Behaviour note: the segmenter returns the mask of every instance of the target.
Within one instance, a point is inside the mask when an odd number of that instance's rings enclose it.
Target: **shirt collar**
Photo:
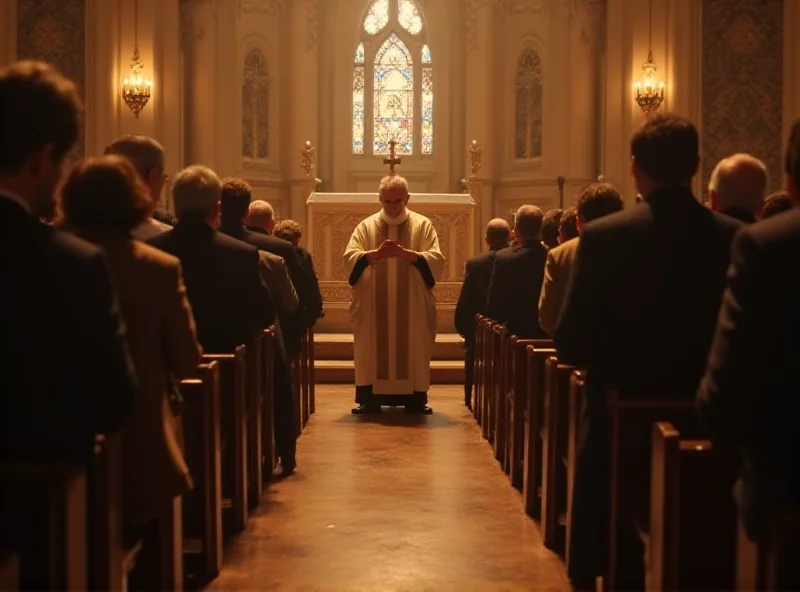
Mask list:
[[[391,225],[398,225],[403,223],[407,220],[408,216],[408,209],[404,209],[403,213],[395,217],[391,217],[386,214],[384,210],[381,210],[380,214],[381,218],[386,224]]]
[[[20,205],[28,215],[32,215],[31,209],[28,203],[23,199],[19,196],[7,190],[0,189],[0,198],[10,199],[8,200],[15,202]]]

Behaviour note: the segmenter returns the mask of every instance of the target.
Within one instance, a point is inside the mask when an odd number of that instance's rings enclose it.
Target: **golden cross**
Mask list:
[[[396,147],[397,143],[395,139],[392,139],[388,142],[389,146],[389,159],[385,158],[383,161],[384,164],[389,166],[389,176],[392,177],[396,175],[395,166],[401,164],[401,158],[396,156]]]

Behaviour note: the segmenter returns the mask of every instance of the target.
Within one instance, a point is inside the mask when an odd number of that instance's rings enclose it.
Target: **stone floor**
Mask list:
[[[222,575],[207,588],[211,591],[290,590],[315,591],[467,591],[570,590],[560,559],[543,547],[537,527],[524,513],[519,495],[500,470],[463,402],[463,387],[445,386],[432,388],[429,403],[436,409],[433,416],[410,416],[399,410],[385,409],[380,416],[351,416],[352,386],[317,386],[317,411],[298,442],[298,474],[270,487],[244,533],[228,544]]]

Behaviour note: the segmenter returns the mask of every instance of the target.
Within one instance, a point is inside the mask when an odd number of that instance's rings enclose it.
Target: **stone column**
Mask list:
[[[502,88],[502,68],[495,67],[499,63],[495,39],[499,19],[492,0],[467,0],[465,8],[466,30],[465,40],[466,46],[466,86],[464,95],[466,100],[466,139],[468,144],[475,140],[482,149],[482,165],[477,178],[480,183],[480,194],[476,209],[474,237],[476,252],[481,252],[483,230],[490,219],[494,218],[494,180],[498,163],[497,155],[501,153],[503,113],[495,109],[495,97],[498,88]],[[463,153],[464,179],[469,177],[469,168],[467,146],[452,148]]]
[[[306,202],[307,198],[305,176],[302,166],[302,150],[308,140],[315,147],[318,143],[318,22],[319,0],[295,0],[288,9],[288,24],[290,28],[289,69],[290,92],[287,96],[291,97],[288,141],[281,146],[282,150],[288,152],[286,177],[290,185],[290,199],[289,210],[291,218],[305,227],[306,219]]]

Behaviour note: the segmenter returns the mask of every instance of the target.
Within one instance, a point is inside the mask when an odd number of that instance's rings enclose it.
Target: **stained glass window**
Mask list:
[[[539,56],[535,51],[529,49],[522,54],[519,60],[516,73],[515,122],[515,157],[519,159],[530,159],[542,156],[542,111],[543,95],[541,63]]]
[[[420,33],[423,27],[421,15],[414,0],[397,0],[397,5],[398,21],[404,29],[413,35]]]
[[[362,41],[356,47],[353,66],[353,155],[383,155],[388,153],[388,145],[391,140],[397,141],[396,151],[400,155],[412,155],[416,144],[417,154],[431,155],[433,150],[433,63],[430,48],[426,43],[423,19],[417,0],[371,0],[362,24]],[[417,63],[411,55],[418,56]]]
[[[371,35],[377,34],[386,26],[389,20],[389,0],[374,0],[368,9],[363,25],[364,31]]]
[[[264,159],[268,158],[269,122],[269,80],[267,70],[266,61],[261,51],[253,48],[246,56],[243,71],[242,96],[242,156],[246,158],[259,159]]]
[[[392,34],[383,44],[376,55],[374,65],[374,107],[373,154],[383,154],[388,152],[388,142],[392,139],[397,140],[397,153],[407,155],[413,152],[413,130],[414,126],[413,111],[414,94],[413,75],[413,63],[407,48],[396,34]]]
[[[365,90],[364,46],[361,42],[356,51],[353,81],[353,154],[364,154],[365,119],[365,106],[364,102]]]

